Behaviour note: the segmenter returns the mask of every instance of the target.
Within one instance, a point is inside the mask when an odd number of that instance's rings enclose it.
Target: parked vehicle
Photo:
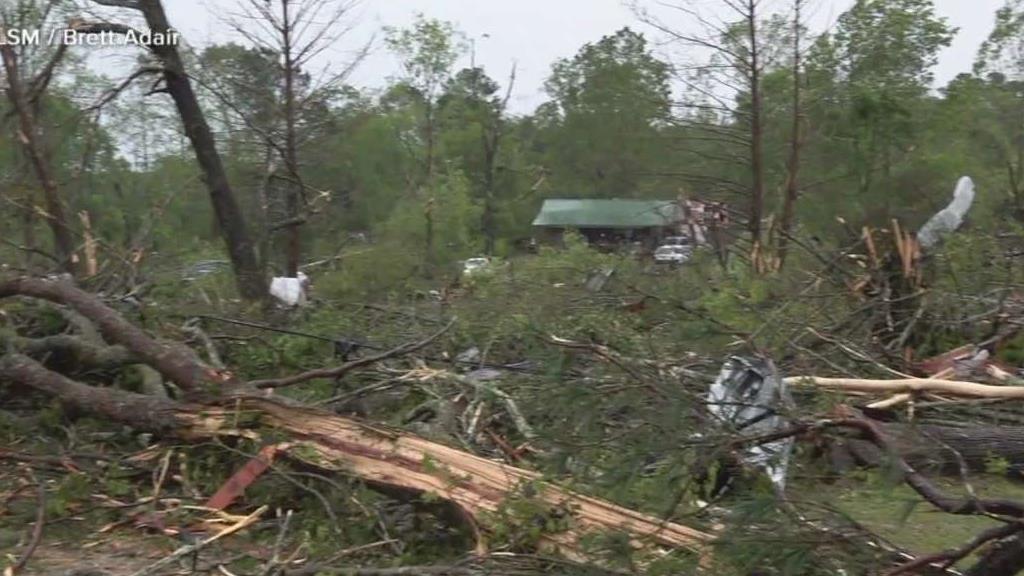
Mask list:
[[[230,263],[225,260],[201,260],[185,267],[182,271],[182,278],[187,281],[193,281],[198,279],[230,268]]]
[[[490,258],[482,257],[481,257],[467,259],[463,264],[463,270],[462,272],[464,276],[470,276],[479,274],[488,271],[491,266]]]
[[[654,259],[656,263],[663,264],[682,264],[688,261],[693,253],[691,247],[680,245],[663,245],[656,249],[654,253]]]

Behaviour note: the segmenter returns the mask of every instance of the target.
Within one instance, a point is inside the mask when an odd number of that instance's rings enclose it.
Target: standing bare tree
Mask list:
[[[297,277],[301,256],[301,226],[307,222],[307,187],[301,175],[301,149],[303,144],[316,133],[315,121],[303,112],[311,103],[327,100],[368,52],[369,43],[356,49],[353,56],[335,72],[316,76],[309,71],[312,61],[331,47],[337,47],[344,36],[352,30],[355,20],[352,16],[360,0],[239,0],[239,12],[226,19],[227,23],[259,51],[277,56],[279,62],[278,111],[273,117],[271,126],[257,126],[259,122],[250,118],[243,119],[246,123],[259,129],[269,150],[280,159],[286,174],[272,174],[273,179],[285,181],[285,216],[280,222],[268,224],[269,230],[286,230],[285,268],[287,276]],[[271,158],[267,163],[268,169],[276,164]]]
[[[64,270],[75,274],[77,266],[74,236],[67,217],[64,202],[50,160],[50,155],[45,148],[45,139],[41,137],[37,116],[39,104],[56,70],[66,51],[66,47],[59,47],[50,54],[41,54],[47,59],[34,74],[22,62],[28,43],[18,43],[19,50],[10,42],[0,42],[0,52],[5,80],[3,86],[11,111],[15,117],[14,134],[22,149],[43,192],[44,218],[53,233],[55,256]],[[48,20],[53,8],[53,2],[40,9],[34,2],[20,2],[0,8],[0,38],[4,38],[6,29],[28,29],[30,24],[38,26]]]
[[[706,62],[680,64],[677,68],[696,99],[707,100],[708,104],[694,104],[699,109],[709,113],[715,121],[742,125],[744,133],[723,135],[723,125],[708,125],[709,130],[716,136],[744,142],[750,176],[747,192],[748,219],[747,226],[751,242],[751,252],[756,256],[762,251],[762,223],[764,216],[766,177],[765,173],[763,76],[773,60],[763,41],[762,25],[767,15],[763,0],[721,0],[721,17],[704,14],[695,0],[676,0],[662,3],[658,6],[673,16],[682,16],[685,22],[674,23],[669,16],[660,15],[647,9],[638,2],[633,4],[634,10],[642,20],[691,52],[711,55]],[[739,105],[729,103],[730,96],[741,96]]]
[[[226,243],[240,295],[247,299],[261,299],[267,296],[267,281],[261,268],[245,220],[227,176],[212,132],[194,91],[175,42],[170,41],[176,34],[171,27],[160,0],[92,0],[99,5],[136,9],[141,12],[152,34],[167,41],[153,42],[147,46],[162,65],[162,76],[166,91],[173,100],[205,180],[221,234]],[[125,33],[130,28],[120,24],[100,25],[107,31]]]
[[[803,143],[802,122],[803,122],[802,83],[802,13],[807,0],[793,0],[792,51],[792,120],[789,157],[787,164],[787,174],[781,219],[779,223],[779,232],[777,240],[777,249],[778,265],[780,269],[785,263],[790,235],[793,231],[796,204],[799,196],[799,188],[800,156]]]

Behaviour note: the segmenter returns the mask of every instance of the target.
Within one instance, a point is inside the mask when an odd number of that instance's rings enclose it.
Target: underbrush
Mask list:
[[[597,252],[570,235],[564,248],[510,257],[483,273],[464,277],[456,266],[425,267],[414,252],[392,243],[361,246],[346,253],[340,263],[312,271],[313,303],[293,311],[240,304],[227,272],[157,283],[140,306],[115,302],[130,319],[172,340],[189,337],[180,326],[191,317],[211,315],[200,323],[231,370],[244,379],[270,378],[342,363],[424,339],[452,321],[450,328],[412,355],[394,358],[336,380],[321,379],[275,392],[342,413],[411,430],[434,441],[535,470],[567,487],[669,520],[709,530],[718,525],[727,526],[720,554],[737,574],[756,568],[783,574],[829,573],[838,567],[876,562],[854,546],[830,541],[778,511],[766,482],[741,480],[731,494],[707,506],[727,447],[700,416],[709,385],[726,355],[758,353],[774,358],[784,374],[888,375],[876,357],[903,367],[876,337],[885,326],[874,309],[870,272],[863,258],[851,254],[840,273],[823,266],[816,254],[795,251],[785,272],[757,276],[737,257],[724,266],[710,253],[699,251],[689,263],[678,268],[661,267],[628,255]],[[260,449],[250,443],[148,447],[152,440],[63,411],[56,404],[36,416],[40,442],[26,441],[26,431],[7,431],[6,439],[26,453],[44,453],[54,445],[106,455],[69,475],[45,472],[56,497],[47,505],[54,518],[81,518],[95,529],[124,519],[123,509],[156,510],[149,502],[160,474],[174,504],[159,504],[163,521],[187,525],[192,519],[182,506],[199,504]],[[420,564],[454,559],[473,546],[467,525],[430,497],[385,496],[353,479],[325,478],[292,463],[280,462],[246,492],[245,505],[297,510],[291,529],[313,555],[329,555],[341,540],[351,547],[371,546],[361,559],[378,566]],[[921,552],[950,547],[989,525],[983,519],[956,519],[910,507],[907,489],[882,486],[869,474],[852,473],[836,485],[822,485],[814,449],[799,451],[791,491],[820,518],[848,517],[902,546]],[[1017,269],[995,269],[978,260],[979,253],[993,258],[1007,247],[992,239],[972,237],[952,243],[931,268],[927,293],[918,300],[920,335],[907,340],[919,358],[984,336],[992,326],[959,329],[980,312],[1013,299],[1021,278]],[[545,532],[564,529],[560,510],[537,506],[524,486],[488,522],[491,550],[533,553]],[[692,557],[671,555],[656,563],[635,558],[620,534],[606,534],[588,544],[613,567],[668,574],[692,571]],[[20,305],[7,307],[8,322],[23,335],[46,335],[69,329],[62,315]],[[817,414],[838,400],[823,394],[799,393],[798,415]],[[280,530],[281,517],[252,532],[253,546],[267,546]],[[983,476],[975,484],[979,489],[1018,498],[1017,488]],[[33,514],[31,500],[22,499],[9,517],[24,524]],[[87,382],[108,385],[127,382],[123,377],[89,373]],[[96,507],[97,493],[118,500],[124,508]],[[1021,347],[1011,340],[1000,355],[1013,360]],[[496,379],[475,381],[482,369],[500,369]],[[262,324],[271,329],[231,324],[232,318]],[[25,482],[12,467],[4,478]],[[125,454],[146,456],[128,465]],[[474,435],[465,432],[474,417]]]

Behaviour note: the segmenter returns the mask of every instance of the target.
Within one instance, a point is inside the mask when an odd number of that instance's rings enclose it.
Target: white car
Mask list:
[[[470,276],[484,272],[485,272],[490,268],[491,264],[490,259],[482,257],[470,258],[463,262],[463,276]]]
[[[654,253],[654,259],[656,263],[663,264],[682,264],[688,261],[692,254],[692,250],[689,246],[677,245],[664,245],[657,248]]]

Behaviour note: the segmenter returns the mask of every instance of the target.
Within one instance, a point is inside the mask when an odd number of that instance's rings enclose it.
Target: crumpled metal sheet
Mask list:
[[[959,180],[954,193],[953,199],[949,205],[937,213],[922,226],[917,235],[918,242],[922,248],[927,249],[931,248],[938,244],[946,234],[956,231],[962,224],[975,199],[975,187],[971,177],[964,176]]]
[[[759,437],[788,427],[789,422],[784,413],[794,405],[786,385],[772,362],[764,358],[749,358],[733,356],[725,362],[716,380],[709,389],[707,400],[707,409],[719,426],[732,433],[747,437]],[[790,437],[773,442],[752,446],[743,451],[742,459],[745,463],[764,469],[778,490],[784,489],[794,439]]]

